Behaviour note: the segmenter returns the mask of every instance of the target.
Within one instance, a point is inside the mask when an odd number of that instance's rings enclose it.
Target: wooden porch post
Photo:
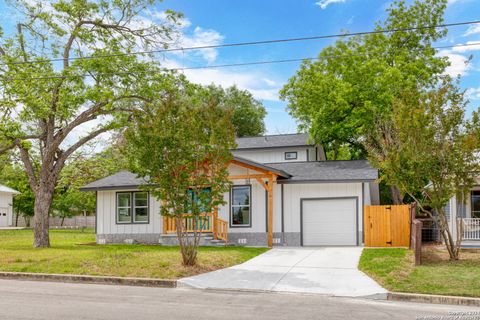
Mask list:
[[[167,232],[167,226],[168,218],[164,216],[163,217],[163,234],[166,234]]]

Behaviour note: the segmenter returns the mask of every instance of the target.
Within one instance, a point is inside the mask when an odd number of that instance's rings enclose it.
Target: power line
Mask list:
[[[201,66],[170,68],[162,69],[168,71],[181,71],[188,70],[209,69],[213,69],[244,66],[273,64],[280,63],[284,63],[299,62],[307,60],[316,60],[328,58],[342,58],[354,56],[364,56],[370,53],[342,55],[334,55],[318,57],[312,57],[298,58],[274,60],[254,61],[250,62],[225,64]],[[58,75],[52,76],[30,77],[22,78],[8,78],[5,80],[12,81],[39,80],[65,79],[70,78],[78,78],[99,76],[112,75],[129,75],[150,73],[150,71],[139,71],[137,72],[107,72],[94,74],[68,75],[62,76]],[[442,49],[462,47],[475,46],[480,45],[480,42],[474,42],[466,44],[449,45],[433,47],[435,49]]]
[[[247,46],[278,43],[293,42],[317,40],[324,39],[356,36],[363,35],[389,33],[407,31],[411,31],[436,28],[446,28],[450,27],[475,24],[479,24],[480,20],[474,20],[472,21],[467,21],[443,24],[435,25],[393,29],[367,31],[359,32],[324,35],[305,37],[287,38],[255,41],[231,43],[215,45],[210,45],[186,47],[170,48],[155,50],[140,51],[127,53],[94,56],[76,57],[70,57],[65,60],[69,60],[67,61],[78,60],[100,59],[126,56],[148,54],[172,52],[211,49],[233,47]],[[61,58],[51,58],[53,59],[48,59],[25,61],[12,62],[0,64],[0,66],[10,65],[33,64],[37,63],[56,62],[64,61],[65,59]]]

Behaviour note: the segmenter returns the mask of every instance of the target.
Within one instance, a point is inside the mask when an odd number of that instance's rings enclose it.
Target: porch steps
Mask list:
[[[214,239],[214,237],[212,233],[205,233],[200,236],[200,245],[203,246],[217,246],[221,247],[222,246],[226,246],[225,241],[223,240],[218,240]],[[167,235],[162,235],[160,240],[159,243],[163,245],[169,246],[170,245],[178,245],[177,235],[175,234],[165,234]],[[227,246],[232,245],[234,245],[229,243]]]

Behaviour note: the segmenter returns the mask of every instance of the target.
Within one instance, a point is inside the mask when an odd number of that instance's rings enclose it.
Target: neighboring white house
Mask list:
[[[470,191],[466,199],[458,199],[455,197],[451,198],[446,208],[447,217],[449,217],[450,227],[456,239],[457,228],[462,222],[463,228],[463,244],[466,246],[471,245],[478,246],[480,243],[480,177],[478,177],[474,186]]]
[[[19,194],[19,192],[4,185],[0,185],[0,227],[7,227],[13,225],[13,212],[12,208],[13,198],[14,195]]]
[[[365,161],[325,161],[324,149],[309,142],[307,134],[291,134],[241,138],[237,139],[237,149],[232,151],[234,156],[229,168],[232,189],[224,195],[227,204],[218,208],[209,219],[204,231],[213,233],[214,239],[225,240],[234,244],[252,246],[283,245],[292,246],[341,245],[363,245],[363,206],[379,203],[379,193],[377,184],[378,172]],[[159,202],[147,193],[138,189],[140,185],[147,183],[129,172],[124,171],[86,185],[80,190],[97,192],[97,215],[96,234],[98,243],[108,243],[131,242],[175,244],[175,227],[172,221],[159,215]]]

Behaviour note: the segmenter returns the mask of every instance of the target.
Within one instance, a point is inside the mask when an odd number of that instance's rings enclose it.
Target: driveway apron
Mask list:
[[[179,280],[180,284],[197,288],[255,290],[282,292],[315,293],[335,296],[356,297],[386,298],[387,291],[357,268],[363,247],[316,247],[314,248],[275,248],[242,264],[208,273]]]

